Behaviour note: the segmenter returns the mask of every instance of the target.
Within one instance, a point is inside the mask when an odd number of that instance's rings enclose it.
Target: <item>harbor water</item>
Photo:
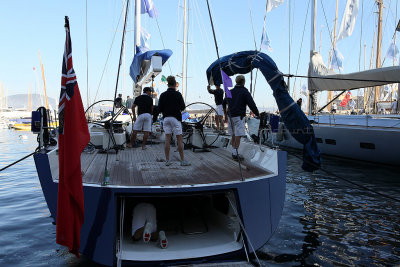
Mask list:
[[[400,264],[400,203],[395,199],[400,199],[400,168],[391,167],[329,157],[324,157],[322,169],[313,174],[301,170],[301,154],[288,153],[286,200],[281,220],[277,230],[268,243],[257,254],[263,265],[270,266],[395,266]],[[45,202],[32,156],[0,173],[0,266],[99,266],[84,257],[77,259],[64,248],[55,243],[56,229]],[[1,168],[34,151],[37,146],[36,136],[31,133],[0,129],[0,168]]]

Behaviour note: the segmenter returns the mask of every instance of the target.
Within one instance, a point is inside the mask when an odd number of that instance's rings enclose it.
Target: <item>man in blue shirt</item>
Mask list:
[[[253,113],[258,117],[259,116],[259,112],[252,97],[247,88],[244,87],[245,83],[245,77],[242,75],[238,75],[236,78],[236,84],[234,88],[230,90],[232,95],[232,99],[225,99],[224,108],[225,118],[228,122],[228,131],[232,138],[231,140],[232,144],[232,158],[235,160],[242,159],[242,156],[237,153],[238,149],[240,145],[240,141],[242,136],[246,136],[245,122],[246,110],[247,105]],[[227,110],[226,101],[228,105],[228,109]],[[229,115],[229,118],[226,116]]]

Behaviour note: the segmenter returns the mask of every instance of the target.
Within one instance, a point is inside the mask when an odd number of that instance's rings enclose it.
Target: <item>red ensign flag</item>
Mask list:
[[[345,107],[348,103],[352,95],[350,91],[347,91],[347,92],[344,98],[340,104],[341,107]]]
[[[84,219],[84,202],[82,181],[80,156],[90,139],[87,122],[72,62],[72,50],[68,17],[65,18],[66,38],[62,69],[61,89],[59,105],[59,137],[58,141],[59,149],[59,178],[56,228],[56,242],[61,245],[67,246],[70,252],[79,257],[80,237],[80,232]]]

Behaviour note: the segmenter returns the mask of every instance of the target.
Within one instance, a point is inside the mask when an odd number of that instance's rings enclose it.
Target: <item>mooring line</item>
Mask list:
[[[4,166],[1,170],[0,168],[0,172],[14,165],[27,158],[31,156],[37,152],[33,152],[16,161],[10,164],[5,167]]]

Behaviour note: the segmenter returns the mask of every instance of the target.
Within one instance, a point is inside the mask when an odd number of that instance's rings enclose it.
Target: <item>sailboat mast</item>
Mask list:
[[[317,0],[313,0],[311,16],[311,34],[310,53],[310,63],[311,61],[315,50],[316,44],[316,35],[315,31],[316,27],[317,4]],[[311,115],[313,112],[313,110],[315,102],[315,92],[311,92],[311,90],[309,90],[308,109],[308,115]]]
[[[141,23],[141,0],[135,0],[135,28],[134,33],[135,31],[134,37],[134,41],[135,45],[134,54],[136,54],[136,47],[139,46],[140,46],[140,41],[141,35],[140,31]]]
[[[39,53],[39,58],[41,67],[42,75],[43,82],[44,88],[45,97],[46,109],[50,108],[48,106],[47,92],[46,89],[45,77],[44,73],[44,69],[43,65],[41,61],[40,50]]]
[[[142,0],[135,0],[135,12],[134,33],[134,55],[135,55],[137,51],[135,50],[140,46],[141,32],[141,5]],[[135,83],[133,86],[133,96],[134,98],[140,95],[141,93],[141,87],[137,88]]]
[[[338,0],[336,0],[336,7],[334,24],[334,28],[332,46],[332,50],[330,56],[329,62],[331,62],[332,58],[337,56],[335,53],[336,39],[337,27],[338,9]],[[333,91],[328,91],[327,102],[329,103],[332,98]],[[327,106],[328,110],[331,110],[331,104],[330,104]]]
[[[379,12],[378,13],[378,25],[377,44],[377,49],[376,64],[376,68],[380,68],[381,66],[381,48],[382,28],[382,24],[383,4],[383,0],[376,0],[378,7]],[[377,104],[378,100],[378,96],[380,93],[380,87],[376,86],[375,89],[374,108],[376,113],[378,113],[378,109]]]
[[[182,74],[182,94],[184,98],[184,99],[186,103],[186,56],[187,36],[187,0],[184,0],[184,4],[183,23],[183,55]]]

